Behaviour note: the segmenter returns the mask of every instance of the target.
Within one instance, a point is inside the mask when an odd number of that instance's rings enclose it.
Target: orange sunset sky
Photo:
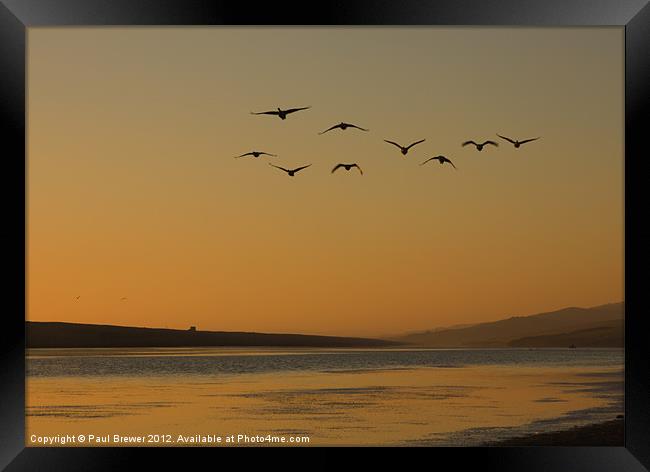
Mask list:
[[[573,306],[589,306],[623,300],[623,89],[624,32],[623,28],[369,28],[173,28],[29,28],[28,37],[27,319],[159,327],[374,336],[494,319]],[[286,119],[249,113],[279,108],[313,106]],[[329,171],[338,162],[358,162],[366,174]],[[335,130],[319,137],[317,133],[343,120],[371,130]],[[383,138],[407,144],[426,137],[404,157]],[[288,167],[313,164],[292,179],[266,162]],[[460,147],[465,139],[499,141],[499,148]],[[540,140],[515,148],[494,133],[523,139],[541,136]],[[279,158],[232,158],[253,149],[279,154]],[[426,158],[441,154],[451,158],[458,169],[434,162],[419,166]]]

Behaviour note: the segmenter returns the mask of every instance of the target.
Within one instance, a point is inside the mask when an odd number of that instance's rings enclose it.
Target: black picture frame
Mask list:
[[[355,0],[312,3],[249,2],[188,0],[0,0],[0,114],[2,122],[3,183],[1,187],[4,222],[1,234],[4,252],[3,270],[7,276],[2,287],[5,310],[0,331],[0,467],[10,471],[25,470],[125,470],[136,461],[146,461],[152,467],[187,467],[219,457],[214,465],[221,468],[223,453],[232,458],[250,449],[173,448],[166,449],[120,448],[25,448],[25,319],[26,218],[26,28],[39,26],[158,25],[481,25],[506,26],[620,26],[625,28],[625,421],[625,447],[427,448],[423,459],[437,466],[461,470],[473,464],[489,470],[566,471],[641,471],[650,466],[650,354],[645,318],[650,311],[642,290],[643,279],[629,274],[641,274],[648,265],[646,244],[650,239],[640,209],[646,178],[640,167],[646,158],[644,118],[650,115],[649,85],[650,81],[650,7],[647,0]],[[321,466],[339,466],[333,457],[319,453]],[[282,449],[284,455],[309,452],[315,449]],[[374,449],[372,455],[380,459],[385,451]]]

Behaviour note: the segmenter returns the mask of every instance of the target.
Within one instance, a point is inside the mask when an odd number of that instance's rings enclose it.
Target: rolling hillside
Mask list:
[[[266,346],[289,347],[384,347],[397,344],[386,340],[362,338],[290,334],[272,334],[245,332],[192,331],[186,330],[164,329],[53,322],[27,322],[26,330],[27,348],[139,347],[178,347],[201,346]]]
[[[572,307],[550,312],[526,316],[516,316],[497,321],[478,324],[463,328],[436,330],[409,334],[390,338],[393,340],[420,346],[435,347],[521,347],[525,346],[546,347],[567,346],[571,344],[584,347],[590,346],[597,347],[622,347],[622,341],[624,309],[624,302],[586,308]]]

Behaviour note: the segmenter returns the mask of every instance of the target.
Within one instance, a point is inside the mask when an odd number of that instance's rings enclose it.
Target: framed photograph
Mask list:
[[[426,461],[501,470],[644,471],[650,466],[649,359],[642,278],[626,276],[647,266],[647,233],[636,208],[648,179],[638,167],[647,155],[642,119],[648,116],[650,9],[645,1],[336,1],[320,7],[197,1],[0,0],[0,36],[5,192],[6,301],[0,356],[0,466],[9,470],[132,470],[137,461],[177,468],[212,459],[216,449],[290,455],[323,447],[422,452]]]

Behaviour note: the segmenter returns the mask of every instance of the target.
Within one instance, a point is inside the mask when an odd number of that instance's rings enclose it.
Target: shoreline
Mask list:
[[[535,433],[494,442],[485,443],[484,446],[493,447],[543,446],[585,446],[589,447],[598,446],[609,446],[620,447],[624,446],[625,423],[624,418],[617,418],[612,420],[581,426],[576,426],[566,430],[543,433]]]

